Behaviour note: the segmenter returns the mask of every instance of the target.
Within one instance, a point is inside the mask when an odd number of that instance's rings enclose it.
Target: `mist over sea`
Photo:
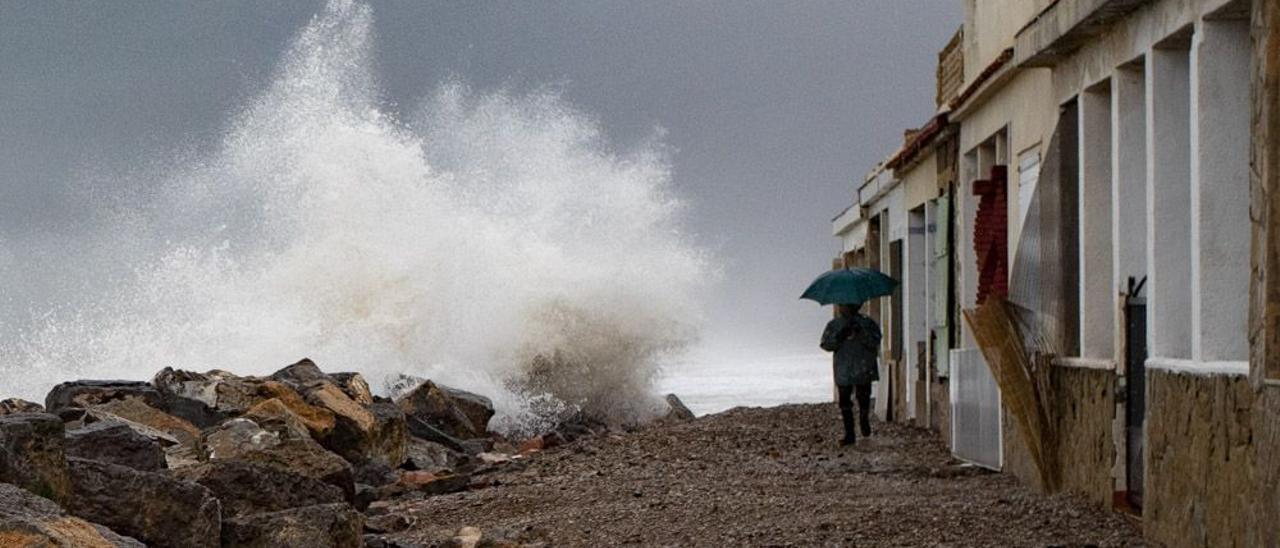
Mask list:
[[[664,393],[674,393],[697,415],[720,412],[737,406],[766,407],[790,403],[819,403],[832,401],[831,355],[819,352],[784,355],[753,354],[732,355],[712,353],[702,350],[672,364],[658,382],[658,389]]]

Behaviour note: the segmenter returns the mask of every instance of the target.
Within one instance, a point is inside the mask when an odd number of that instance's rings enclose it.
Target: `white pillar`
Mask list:
[[[1251,44],[1248,20],[1203,20],[1195,32],[1191,53],[1191,198],[1193,227],[1192,236],[1192,357],[1201,361],[1244,361],[1248,359],[1247,333],[1250,242],[1249,202],[1250,92],[1250,62]]]
[[[1191,355],[1191,316],[1190,141],[1189,51],[1176,48],[1153,48],[1147,56],[1146,78],[1147,208],[1147,263],[1149,267],[1148,335],[1150,355],[1154,358],[1190,359]]]
[[[1145,90],[1143,66],[1120,67],[1112,77],[1112,174],[1113,260],[1114,274],[1112,287],[1118,291],[1126,286],[1129,276],[1139,281],[1147,274],[1146,251],[1147,234],[1146,209],[1146,184]]]
[[[1080,95],[1080,106],[1078,139],[1079,153],[1079,181],[1078,194],[1079,216],[1079,313],[1080,357],[1111,360],[1114,356],[1115,290],[1113,286],[1112,249],[1112,209],[1111,110],[1110,85],[1106,84],[1086,91]]]

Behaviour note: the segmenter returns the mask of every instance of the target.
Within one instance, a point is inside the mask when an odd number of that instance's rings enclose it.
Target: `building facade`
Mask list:
[[[1108,507],[1141,515],[1148,538],[1172,546],[1280,546],[1280,333],[1280,291],[1276,217],[1280,79],[1280,43],[1274,39],[1280,8],[1274,0],[965,0],[966,23],[939,57],[938,112],[858,184],[854,204],[832,223],[842,242],[842,263],[880,268],[902,281],[899,294],[871,306],[887,333],[877,411],[883,418],[937,429],[962,459],[1015,475],[1039,490],[1076,492]]]

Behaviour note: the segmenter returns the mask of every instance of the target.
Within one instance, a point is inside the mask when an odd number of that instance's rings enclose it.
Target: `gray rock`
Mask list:
[[[66,432],[66,455],[126,466],[139,470],[156,471],[167,467],[164,449],[155,440],[136,431],[125,423],[109,421],[100,421]]]
[[[176,479],[160,473],[139,471],[128,467],[72,457],[67,459],[72,477],[73,492],[65,506],[72,515],[107,526],[116,531],[134,537],[154,547],[216,547],[220,545],[221,517],[220,503],[207,488],[197,484]]]
[[[40,413],[45,411],[42,405],[17,398],[10,398],[0,402],[0,416],[21,413]]]
[[[281,439],[279,434],[265,430],[252,420],[244,418],[238,418],[229,420],[218,426],[205,431],[202,436],[202,443],[208,459],[222,459],[237,458],[249,452],[258,451],[280,445]]]
[[[222,502],[223,519],[258,513],[277,511],[312,505],[344,502],[344,493],[340,488],[278,466],[235,460],[215,460],[174,471],[173,477],[205,486]]]
[[[696,419],[694,413],[686,407],[677,395],[673,394],[667,394],[664,399],[670,408],[664,418],[669,420],[680,421],[686,421]]]
[[[250,548],[302,547],[311,548],[361,548],[363,544],[363,516],[348,504],[325,504],[231,518],[223,523],[223,545]]]
[[[43,413],[21,413],[0,417],[0,482],[10,483],[59,503],[65,502],[70,495],[72,488],[67,467],[65,453],[64,424],[57,416]]]
[[[437,429],[454,438],[466,439],[485,437],[488,422],[494,413],[491,401],[484,397],[459,390],[441,386],[427,380],[395,401],[406,416],[415,418]]]
[[[348,372],[329,374],[330,379],[346,394],[358,403],[368,406],[374,403],[375,399],[367,382],[360,373]]]
[[[65,408],[72,407],[86,408],[128,398],[139,398],[151,406],[160,407],[163,401],[162,395],[151,384],[141,381],[103,380],[77,380],[56,385],[46,397],[45,406],[48,412],[53,413]]]
[[[406,461],[402,468],[413,470],[432,472],[449,469],[458,469],[468,460],[466,454],[449,448],[442,444],[413,437],[408,442],[406,453]]]
[[[270,447],[246,451],[231,458],[275,466],[324,482],[339,488],[343,493],[346,500],[354,500],[355,494],[354,474],[352,465],[344,459],[328,451],[314,441],[308,438],[282,439],[280,444]]]
[[[53,502],[12,485],[0,483],[0,539],[4,546],[39,547],[145,548],[144,544],[134,539],[117,534],[106,527],[67,515],[65,511]]]
[[[307,388],[319,383],[332,383],[331,379],[313,362],[304,357],[301,361],[285,367],[270,375],[270,379],[287,385],[300,392],[305,392]]]

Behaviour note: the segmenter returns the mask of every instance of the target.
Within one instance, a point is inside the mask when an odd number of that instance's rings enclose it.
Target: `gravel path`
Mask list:
[[[840,422],[833,404],[732,410],[681,424],[653,427],[637,432],[602,436],[551,449],[481,477],[494,483],[487,488],[396,504],[391,510],[414,524],[392,539],[429,545],[452,537],[462,526],[477,526],[489,539],[500,538],[522,544],[564,546],[1141,546],[1140,528],[1128,518],[1099,509],[1075,497],[1034,495],[1009,476],[957,464],[933,434],[901,426],[877,424],[875,435],[852,449],[836,446]]]

